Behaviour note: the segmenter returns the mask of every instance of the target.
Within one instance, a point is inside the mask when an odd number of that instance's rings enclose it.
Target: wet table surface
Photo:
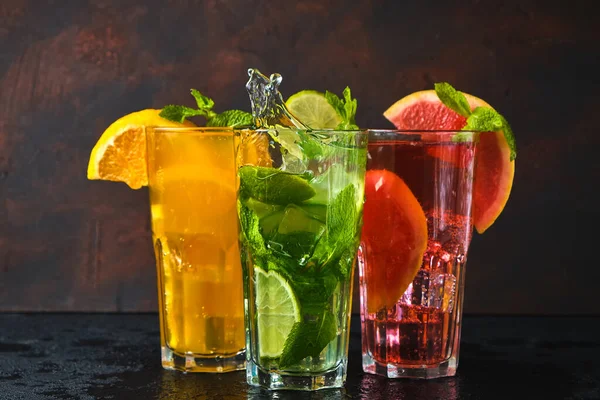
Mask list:
[[[363,373],[361,368],[359,320],[355,315],[352,322],[348,378],[345,389],[302,394],[297,392],[269,392],[246,386],[244,372],[221,374],[183,374],[164,370],[160,367],[158,316],[153,314],[0,314],[0,399],[227,399],[487,399],[600,399],[600,317],[496,317],[468,316],[464,318],[460,365],[456,377],[425,381],[391,380]]]

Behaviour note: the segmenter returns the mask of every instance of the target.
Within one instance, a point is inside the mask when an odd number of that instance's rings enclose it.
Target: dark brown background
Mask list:
[[[470,251],[465,311],[471,313],[599,313],[599,266],[597,253],[598,199],[594,194],[600,180],[598,113],[600,102],[599,24],[592,1],[550,2],[546,1],[362,1],[322,0],[295,2],[224,0],[131,0],[4,0],[0,1],[0,281],[0,311],[147,311],[156,309],[155,271],[149,230],[147,190],[131,191],[123,183],[89,182],[85,177],[89,152],[104,129],[116,118],[132,111],[172,103],[192,104],[188,91],[192,86],[213,97],[219,108],[249,108],[244,87],[247,67],[284,74],[282,90],[286,96],[304,88],[340,92],[348,84],[359,101],[358,124],[367,127],[391,127],[380,114],[398,98],[442,80],[490,102],[508,118],[516,132],[518,148],[516,175],[512,196],[502,216],[488,232],[474,237]]]

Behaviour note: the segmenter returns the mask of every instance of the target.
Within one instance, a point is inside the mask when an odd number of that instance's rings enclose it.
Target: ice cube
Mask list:
[[[455,300],[455,295],[457,283],[456,277],[452,274],[438,274],[432,278],[429,290],[429,305],[439,309],[443,312],[452,312]]]
[[[410,304],[415,305],[425,305],[429,304],[430,292],[431,279],[430,272],[424,269],[420,269],[414,279],[411,285],[412,289],[410,295]]]

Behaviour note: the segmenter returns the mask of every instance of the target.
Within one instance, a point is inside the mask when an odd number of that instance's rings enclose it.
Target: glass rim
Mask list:
[[[410,130],[388,129],[368,129],[368,140],[370,143],[391,141],[396,142],[426,142],[431,144],[436,143],[454,142],[455,135],[462,135],[462,139],[457,142],[471,141],[476,142],[483,131],[469,130],[455,130],[433,129]]]
[[[385,134],[392,134],[396,133],[401,134],[417,134],[421,133],[434,134],[440,134],[438,135],[461,133],[469,133],[474,134],[486,132],[487,131],[475,130],[447,129],[367,129],[368,133]]]
[[[328,128],[320,129],[301,129],[292,127],[288,128],[285,127],[280,130],[289,129],[293,131],[300,132],[309,133],[307,134],[327,135],[332,136],[336,135],[361,136],[368,136],[368,129],[348,129],[350,130]],[[259,134],[270,134],[270,132],[277,131],[281,129],[275,128],[259,128],[261,129],[244,128],[236,129],[236,131],[241,132],[253,132]]]
[[[158,126],[148,126],[145,128],[156,131],[167,132],[173,132],[196,131],[211,131],[215,132],[220,131],[234,131],[236,128],[226,127],[209,127],[193,126],[185,127],[187,126],[180,127]]]
[[[227,127],[203,127],[199,126],[181,127],[155,126],[149,126],[145,128],[149,131],[174,134],[181,133],[204,134],[212,135],[220,134],[235,135],[244,132],[252,132],[260,134],[269,134],[269,132],[277,131],[280,129],[274,128],[263,128],[257,129],[245,127],[241,128]],[[292,130],[323,135],[341,135],[348,134],[346,135],[368,136],[368,129],[356,129],[346,130],[329,128],[319,129],[310,129],[288,128]]]
[[[319,132],[323,131],[328,132],[358,132],[367,131],[369,128],[350,129],[346,129],[324,128],[312,128],[302,129],[294,127],[282,127],[281,129],[287,129],[300,131],[315,132]],[[279,129],[281,128],[255,128],[257,129],[249,128],[237,128],[235,129],[246,130],[263,131],[265,132]]]
[[[235,134],[235,130],[230,127],[200,127],[196,126],[184,127],[151,126],[150,126],[145,129],[150,134],[173,135],[205,136],[207,137],[214,136],[220,136],[233,137]]]

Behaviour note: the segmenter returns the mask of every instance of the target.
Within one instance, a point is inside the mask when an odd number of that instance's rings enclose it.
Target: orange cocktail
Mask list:
[[[150,196],[153,241],[157,262],[162,361],[164,368],[201,372],[221,372],[244,368],[245,348],[242,272],[239,255],[236,204],[236,173],[234,167],[234,141],[233,130],[229,128],[148,128],[148,180]]]

